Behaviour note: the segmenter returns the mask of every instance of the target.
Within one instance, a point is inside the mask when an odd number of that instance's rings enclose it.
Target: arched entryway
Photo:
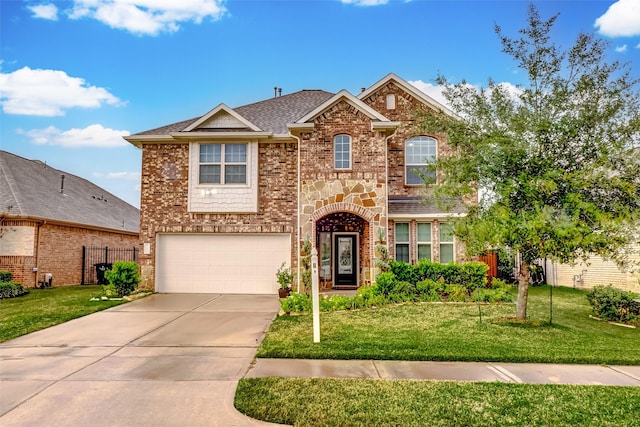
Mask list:
[[[350,212],[340,211],[327,214],[315,221],[315,240],[319,258],[320,267],[319,272],[321,285],[325,288],[344,289],[355,289],[363,283],[364,273],[371,266],[371,259],[370,222],[360,216]]]

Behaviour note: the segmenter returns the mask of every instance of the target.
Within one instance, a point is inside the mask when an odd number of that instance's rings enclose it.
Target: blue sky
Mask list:
[[[437,98],[439,89],[431,84],[439,72],[455,83],[463,78],[474,85],[486,85],[487,79],[513,84],[527,83],[510,58],[503,54],[493,26],[497,23],[513,38],[525,23],[529,1],[343,0],[291,0],[287,1],[247,0],[110,0],[38,1],[0,0],[0,149],[28,158],[45,161],[53,167],[86,178],[133,205],[139,206],[141,151],[122,140],[122,136],[202,115],[220,103],[235,107],[272,97],[274,86],[283,87],[283,94],[305,89],[321,89],[334,92],[345,89],[355,94],[392,72]],[[560,12],[553,34],[555,42],[568,48],[579,32],[594,32],[611,42],[609,58],[631,63],[634,76],[640,76],[640,0],[554,1],[534,1],[544,19]]]

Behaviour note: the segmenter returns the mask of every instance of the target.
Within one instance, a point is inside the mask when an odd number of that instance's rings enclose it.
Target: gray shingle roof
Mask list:
[[[293,93],[276,97],[234,108],[233,110],[262,130],[276,134],[288,134],[286,124],[294,122],[333,96],[335,94],[321,90],[302,90]],[[191,119],[138,133],[135,135],[163,135],[181,131],[201,117]]]
[[[139,232],[139,210],[94,184],[80,177],[53,168],[38,160],[31,160],[0,150],[0,213],[22,216],[35,217],[131,232]],[[64,189],[61,193],[61,175],[64,175]]]
[[[404,197],[400,198],[389,198],[389,216],[400,215],[423,215],[425,216],[445,213],[452,214],[457,214],[466,213],[467,211],[463,204],[459,201],[454,201],[450,210],[445,212],[440,208],[438,206],[435,200],[412,197]]]

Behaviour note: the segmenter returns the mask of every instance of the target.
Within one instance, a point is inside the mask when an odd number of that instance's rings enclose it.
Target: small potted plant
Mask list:
[[[277,281],[280,285],[279,292],[279,298],[286,298],[289,294],[291,290],[291,285],[293,281],[293,274],[290,268],[285,266],[285,262],[283,262],[279,269],[278,269],[276,273]]]

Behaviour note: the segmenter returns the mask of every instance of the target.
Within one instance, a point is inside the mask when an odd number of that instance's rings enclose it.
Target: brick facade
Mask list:
[[[390,197],[416,197],[421,195],[423,186],[405,186],[405,140],[418,135],[413,127],[415,111],[431,108],[423,96],[393,75],[360,99],[347,94],[337,94],[305,116],[277,124],[278,134],[262,135],[251,141],[251,131],[245,131],[246,141],[237,133],[231,136],[229,128],[219,129],[219,135],[214,127],[225,122],[224,111],[207,122],[204,116],[190,124],[178,123],[127,138],[131,142],[142,148],[142,165],[140,259],[143,288],[155,288],[155,246],[157,233],[289,233],[291,237],[291,265],[295,271],[299,258],[299,250],[307,238],[317,249],[320,232],[338,233],[347,232],[357,233],[359,245],[359,284],[371,283],[375,276],[374,247],[379,231],[387,231],[389,247],[393,254],[393,221],[389,220],[388,203]],[[224,134],[236,143],[258,144],[258,160],[255,174],[251,172],[249,187],[257,185],[257,212],[215,213],[219,206],[207,213],[206,195],[198,194],[197,210],[190,197],[194,198],[194,183],[198,162],[193,150],[201,143],[226,143]],[[351,145],[349,168],[337,169],[334,162],[334,139],[335,135],[349,135]],[[245,117],[249,122],[253,118],[264,120],[277,114],[273,109],[258,115],[270,101],[266,100],[237,109],[257,116]],[[449,151],[444,135],[428,135],[436,138],[438,156],[446,155]],[[276,98],[271,104],[280,108],[284,105]],[[172,132],[180,132],[180,137],[171,142]],[[438,258],[437,246],[434,238],[434,259]],[[438,220],[432,220],[435,233],[438,229]],[[228,123],[236,123],[236,118],[226,117]],[[198,130],[197,123],[206,123],[202,130]],[[460,245],[456,245],[457,258],[462,249]],[[285,134],[279,125],[287,125]],[[144,244],[151,250],[144,254]],[[294,96],[311,96],[301,92]],[[415,217],[412,228],[415,237]],[[394,102],[388,105],[389,95]],[[219,191],[228,191],[222,185]]]
[[[81,226],[63,225],[45,221],[15,220],[5,220],[2,227],[23,226],[33,227],[33,249],[30,256],[0,256],[0,270],[8,270],[12,272],[14,281],[21,283],[26,287],[35,287],[38,281],[44,280],[45,273],[53,273],[53,286],[81,284],[82,274],[82,246],[92,246],[118,248],[133,248],[138,244],[139,238],[137,234],[129,233],[121,233],[85,228]],[[32,271],[37,266],[37,272]]]
[[[296,209],[297,191],[297,146],[293,142],[283,143],[259,143],[258,150],[258,174],[257,178],[258,200],[258,213],[192,213],[188,209],[189,144],[146,144],[142,153],[141,220],[140,246],[141,288],[154,289],[156,233],[290,233],[292,237],[291,247],[295,248]],[[149,253],[144,253],[144,243],[148,243],[151,249]],[[297,260],[296,250],[292,249],[291,260]]]

